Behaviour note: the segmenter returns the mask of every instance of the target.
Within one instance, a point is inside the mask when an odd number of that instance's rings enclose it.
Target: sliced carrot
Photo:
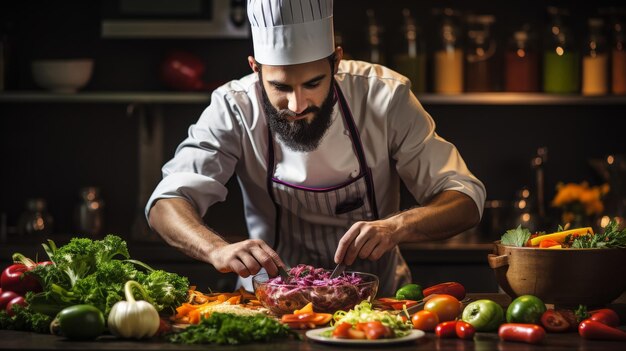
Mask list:
[[[328,313],[316,313],[315,316],[311,322],[315,324],[317,326],[324,325],[328,323],[329,323],[332,318],[332,314]]]
[[[540,248],[546,248],[553,247],[558,245],[558,246],[562,245],[560,243],[554,240],[550,239],[545,239],[540,242],[539,245]]]
[[[311,302],[310,302],[302,308],[294,311],[294,314],[310,313],[314,313],[313,308],[313,306]]]
[[[196,309],[195,309],[189,312],[189,323],[192,324],[198,324],[200,320],[200,311]]]

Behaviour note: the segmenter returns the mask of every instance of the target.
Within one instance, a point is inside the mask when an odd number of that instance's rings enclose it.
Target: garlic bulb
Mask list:
[[[141,300],[136,301],[131,290],[134,286],[140,291],[144,298],[147,298],[147,294],[143,287],[138,282],[130,280],[125,285],[125,291],[126,301],[120,301],[113,305],[108,318],[108,326],[111,333],[118,337],[139,339],[154,336],[159,328],[160,322],[160,318],[157,311],[153,305],[146,301]]]

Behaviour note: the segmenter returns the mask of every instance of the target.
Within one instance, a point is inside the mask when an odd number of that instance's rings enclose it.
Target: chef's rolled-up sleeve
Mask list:
[[[202,217],[211,205],[225,200],[227,195],[226,183],[233,174],[241,152],[240,132],[238,114],[242,113],[230,97],[227,89],[223,87],[218,89],[212,94],[211,103],[203,112],[198,121],[189,127],[187,138],[177,148],[174,157],[162,167],[163,178],[153,192],[145,208],[146,218],[157,199],[168,198],[183,198],[195,207]]]
[[[399,85],[390,104],[390,109],[388,115],[390,137],[389,139],[392,156],[396,161],[396,168],[402,180],[419,204],[423,204],[442,191],[453,190],[466,194],[475,202],[481,216],[484,208],[486,193],[483,183],[472,174],[455,146],[435,133],[435,122],[409,90],[409,85]]]

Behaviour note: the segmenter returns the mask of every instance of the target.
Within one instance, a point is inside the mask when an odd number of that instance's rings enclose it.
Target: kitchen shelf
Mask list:
[[[417,96],[421,103],[425,105],[626,105],[626,96],[597,96],[565,95],[538,93],[467,93],[451,95],[435,94],[418,94]]]
[[[100,92],[56,93],[37,91],[18,91],[14,92],[0,92],[0,103],[143,103],[166,104],[209,104],[211,93],[191,92]],[[596,96],[564,95],[537,93],[465,93],[452,95],[432,94],[417,94],[418,98],[422,104],[427,105],[570,105],[626,105],[626,96]]]
[[[168,92],[90,92],[68,93],[60,93],[32,91],[21,91],[19,92],[4,92],[0,93],[0,102],[7,103],[125,103],[178,104],[208,104],[210,101],[210,93]]]

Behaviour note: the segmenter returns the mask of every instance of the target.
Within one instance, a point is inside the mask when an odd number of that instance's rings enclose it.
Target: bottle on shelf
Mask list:
[[[584,45],[582,68],[582,86],[581,91],[583,95],[606,95],[608,92],[609,57],[606,39],[603,33],[604,27],[604,22],[602,18],[593,17],[588,19],[588,33]]]
[[[624,181],[626,178],[626,159],[624,155],[616,154],[614,155],[608,155],[605,160],[609,176],[609,190],[604,199],[604,209],[602,214],[599,219],[599,226],[603,228],[612,220],[616,221],[619,227],[622,229],[626,227],[626,188]]]
[[[438,17],[437,39],[434,54],[434,92],[442,94],[457,94],[463,92],[464,80],[464,58],[462,38],[460,11],[449,8],[433,10],[433,14]]]
[[[383,47],[382,36],[384,29],[377,21],[374,10],[369,8],[366,12],[368,19],[368,30],[367,28],[369,50],[367,54],[368,56],[367,60],[370,62],[380,64],[385,64],[385,60]]]
[[[89,236],[93,238],[98,238],[102,233],[104,218],[104,202],[100,197],[100,190],[96,187],[91,186],[89,187],[85,187],[80,190],[80,194],[81,200],[76,207],[75,212],[75,226],[77,231],[81,234]]]
[[[487,92],[497,90],[497,80],[496,76],[497,66],[496,54],[497,44],[493,37],[491,28],[496,19],[493,15],[469,15],[467,19],[468,32],[467,33],[466,62],[466,76],[465,83],[467,92]]]
[[[416,25],[415,21],[411,15],[410,10],[405,8],[402,12],[404,20],[403,31],[403,48],[401,52],[395,55],[395,67],[398,72],[406,76],[411,82],[411,90],[415,93],[422,93],[426,91],[426,55],[424,42],[420,28]]]
[[[53,218],[48,211],[46,199],[40,198],[34,198],[26,200],[26,210],[20,216],[18,220],[18,234],[25,239],[33,239],[37,236],[49,236],[52,232],[53,222]]]
[[[534,92],[539,91],[539,59],[537,49],[533,42],[529,26],[524,26],[521,30],[515,31],[510,39],[504,54],[505,60],[504,64],[505,68],[504,83],[505,91],[510,92]]]
[[[618,95],[626,95],[626,21],[623,16],[614,20],[612,24],[612,35],[611,56],[612,70],[611,68],[612,88],[612,93]]]
[[[545,44],[543,74],[543,92],[550,93],[570,94],[579,92],[580,88],[580,55],[578,49],[575,44],[575,39],[568,25],[567,20],[569,16],[569,10],[550,6],[548,12],[550,19],[547,35],[545,39]]]

